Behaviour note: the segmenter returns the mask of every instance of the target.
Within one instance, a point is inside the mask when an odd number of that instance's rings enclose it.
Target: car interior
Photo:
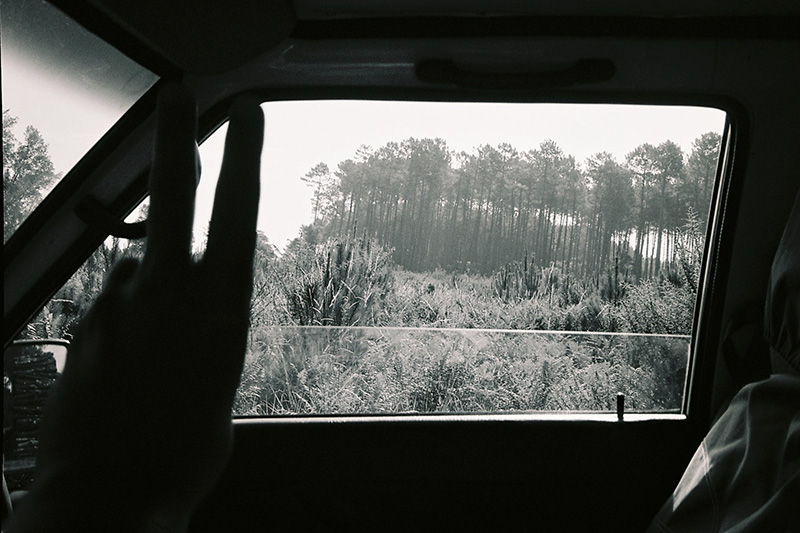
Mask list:
[[[53,0],[50,5],[151,74],[137,78],[123,63],[111,64],[103,90],[127,94],[131,104],[64,176],[11,236],[5,236],[3,342],[7,349],[34,315],[108,237],[141,238],[144,224],[127,218],[148,194],[147,179],[154,136],[156,95],[165,80],[181,80],[197,93],[200,143],[225,122],[229,104],[236,95],[252,93],[263,101],[334,100],[636,104],[711,107],[726,115],[707,228],[682,406],[671,414],[564,413],[396,414],[241,417],[234,420],[234,449],[224,474],[192,519],[190,531],[333,531],[429,530],[644,531],[675,489],[696,448],[740,388],[775,373],[763,335],[764,312],[772,262],[800,189],[800,4],[786,0],[719,2],[711,0],[571,2],[462,1],[369,3],[352,0],[173,1]],[[52,57],[53,69],[83,69],[80,58]],[[2,0],[3,18],[24,12],[21,2]],[[25,15],[36,16],[36,1]],[[61,105],[71,106],[67,92]]]

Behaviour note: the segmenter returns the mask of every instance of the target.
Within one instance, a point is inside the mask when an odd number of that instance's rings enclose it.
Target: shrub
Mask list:
[[[505,302],[528,299],[534,296],[539,289],[542,276],[538,268],[532,262],[529,264],[527,252],[522,262],[517,261],[510,263],[496,271],[493,275],[493,294],[501,299]]]
[[[638,285],[628,286],[626,295],[621,302],[615,313],[621,325],[621,330],[636,333],[651,333],[689,335],[691,331],[695,300],[695,295],[687,285],[679,287],[665,280],[652,279],[643,281]]]
[[[286,298],[288,313],[293,322],[300,325],[347,326],[376,324],[380,322],[379,316],[392,283],[391,270],[391,252],[367,239],[330,241],[317,247],[310,259],[305,262],[302,254],[293,257],[294,265],[285,270],[292,273],[283,279],[283,291]]]

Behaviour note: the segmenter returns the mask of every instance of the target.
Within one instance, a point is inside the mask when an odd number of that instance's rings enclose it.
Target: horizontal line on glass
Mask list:
[[[670,338],[690,340],[691,335],[650,333],[620,332],[569,331],[561,330],[538,330],[516,329],[470,328],[427,327],[385,326],[358,326],[296,325],[290,326],[261,326],[262,329],[279,330],[350,330],[411,332],[409,331],[432,332],[458,332],[512,334],[559,335],[584,336],[616,336],[639,337],[653,337]]]

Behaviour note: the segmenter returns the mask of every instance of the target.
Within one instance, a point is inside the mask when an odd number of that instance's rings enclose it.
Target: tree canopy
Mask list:
[[[10,114],[10,110],[3,110],[3,165],[4,243],[28,215],[40,202],[45,191],[58,179],[48,152],[48,146],[39,131],[31,125],[26,127],[23,140],[19,141],[14,134],[13,129],[18,120]]]
[[[544,140],[538,147],[524,151],[505,143],[479,146],[469,152],[454,153],[442,139],[408,139],[378,148],[361,147],[352,158],[341,162],[333,173],[321,162],[302,179],[314,188],[314,238],[369,237],[394,250],[394,262],[408,269],[490,272],[525,255],[543,267],[554,264],[580,275],[596,275],[613,264],[621,264],[637,278],[651,277],[675,267],[683,228],[689,212],[708,213],[721,136],[711,131],[697,138],[688,157],[676,143],[667,140],[657,145],[644,143],[634,148],[622,162],[607,153],[596,153],[581,166],[552,140]]]

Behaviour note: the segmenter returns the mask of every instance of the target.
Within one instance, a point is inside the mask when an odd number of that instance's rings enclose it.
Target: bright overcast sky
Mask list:
[[[408,138],[440,137],[445,140],[451,150],[469,152],[481,144],[497,145],[505,141],[521,151],[537,148],[544,139],[553,139],[567,155],[573,155],[580,164],[596,152],[607,151],[621,161],[635,147],[644,142],[656,144],[668,139],[678,143],[688,155],[693,140],[708,131],[722,132],[725,117],[722,111],[701,108],[555,104],[547,105],[435,103],[342,101],[321,101],[317,102],[285,102],[264,104],[266,133],[262,169],[262,195],[258,227],[281,249],[298,234],[299,226],[312,222],[311,190],[299,179],[318,163],[325,162],[333,172],[340,161],[353,157],[359,146],[366,145],[376,149],[391,141],[401,141]],[[213,181],[218,173],[224,133],[223,128],[202,147],[204,178],[198,193],[196,230],[201,236],[209,220]]]

